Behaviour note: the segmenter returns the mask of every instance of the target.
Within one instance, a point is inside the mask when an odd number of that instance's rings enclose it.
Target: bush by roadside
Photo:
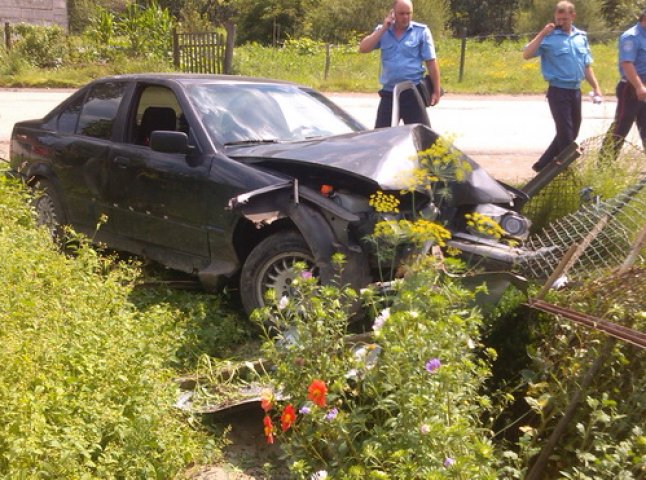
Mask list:
[[[0,87],[77,87],[94,78],[111,74],[173,70],[169,29],[172,21],[152,7],[138,15],[132,14],[119,22],[112,18],[96,19],[83,35],[63,37],[56,27],[21,27],[24,33],[10,53],[0,47]],[[328,91],[374,92],[378,89],[379,53],[358,54],[357,44],[332,45],[328,50],[325,44],[306,38],[287,40],[279,49],[252,43],[238,46],[234,49],[233,66],[235,74],[288,80]],[[461,39],[438,39],[437,49],[444,90],[449,93],[489,93],[532,94],[545,92],[546,85],[541,76],[538,59],[524,61],[521,54],[525,39],[496,41],[492,39],[468,40],[464,64],[461,66]],[[609,95],[613,94],[617,78],[615,41],[597,43],[592,46],[595,72],[603,91]]]
[[[219,437],[207,435],[204,429],[174,408],[178,391],[173,379],[181,368],[187,368],[200,353],[223,354],[216,344],[219,340],[226,350],[244,335],[244,330],[215,307],[218,299],[175,295],[165,290],[137,292],[135,288],[140,272],[136,265],[120,263],[98,254],[82,242],[72,257],[61,255],[44,229],[35,227],[23,190],[0,176],[0,253],[3,259],[0,268],[0,405],[0,478],[171,478],[188,465],[203,463],[217,458],[222,442]],[[209,337],[199,330],[211,329]]]

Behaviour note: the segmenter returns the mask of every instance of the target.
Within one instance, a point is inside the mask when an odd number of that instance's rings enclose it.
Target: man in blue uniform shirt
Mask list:
[[[523,56],[526,60],[538,56],[541,60],[541,69],[544,79],[549,83],[547,98],[556,129],[556,135],[547,149],[532,168],[539,172],[570,144],[575,140],[578,135],[581,123],[581,82],[585,78],[592,87],[595,96],[601,97],[599,86],[591,66],[592,58],[586,33],[572,25],[576,15],[574,5],[568,1],[561,1],[556,5],[553,23],[549,23],[524,47]]]
[[[374,31],[360,42],[359,52],[367,53],[376,49],[381,49],[381,68],[380,81],[382,88],[379,92],[380,98],[375,128],[391,126],[393,89],[397,83],[408,80],[419,87],[424,75],[424,64],[433,84],[430,105],[438,104],[440,97],[440,74],[431,33],[426,25],[412,21],[413,7],[411,0],[395,0],[392,5],[392,9],[381,24]],[[412,90],[403,91],[400,100],[400,115],[405,124],[424,122],[424,113],[420,108]]]
[[[621,34],[618,45],[619,49],[618,55],[620,80],[616,88],[617,104],[614,121],[604,141],[603,151],[615,160],[634,122],[637,126],[643,145],[646,149],[646,41],[646,9],[641,12],[638,23]]]

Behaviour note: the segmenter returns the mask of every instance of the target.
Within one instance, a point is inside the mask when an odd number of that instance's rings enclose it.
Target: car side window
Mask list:
[[[72,102],[57,116],[48,121],[44,127],[54,129],[61,133],[68,134],[72,134],[75,132],[83,102],[83,95]]]
[[[151,133],[156,130],[171,131],[181,131],[185,133],[190,137],[190,128],[186,118],[173,91],[166,87],[150,85],[143,88],[140,95],[135,114],[130,130],[133,143],[146,146],[149,144]]]
[[[82,109],[77,129],[78,134],[104,139],[110,139],[112,134],[112,129],[126,86],[124,82],[116,82],[112,83],[105,83],[96,85],[90,92],[87,97]]]

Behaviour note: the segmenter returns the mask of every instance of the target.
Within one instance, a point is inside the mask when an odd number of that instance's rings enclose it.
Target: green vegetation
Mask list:
[[[223,440],[207,433],[199,424],[173,407],[179,393],[173,378],[186,371],[192,371],[199,355],[231,355],[231,349],[247,338],[246,323],[223,308],[220,297],[137,287],[141,273],[137,265],[120,262],[100,254],[78,239],[73,239],[74,256],[66,256],[57,250],[45,230],[35,227],[22,189],[6,180],[3,171],[0,182],[0,250],[3,260],[0,269],[0,403],[0,478],[171,478],[191,463],[202,464],[217,458]]]
[[[394,283],[386,301],[367,290],[360,296],[369,306],[372,337],[349,350],[345,344],[350,308],[360,295],[341,285],[320,287],[303,271],[292,300],[274,298],[270,307],[256,314],[260,325],[292,326],[291,334],[264,335],[263,354],[276,365],[272,375],[275,391],[290,394],[289,401],[267,395],[265,433],[282,441],[293,475],[304,478],[322,468],[343,478],[522,478],[552,432],[589,366],[601,354],[604,360],[546,467],[546,478],[643,478],[646,473],[646,436],[642,428],[646,410],[645,352],[548,315],[534,315],[522,306],[527,296],[513,289],[496,312],[486,317],[472,305],[473,294],[442,273],[432,257],[410,264],[405,280]],[[0,478],[173,478],[189,466],[218,460],[225,439],[201,424],[199,417],[185,414],[173,407],[179,392],[173,379],[238,357],[238,347],[253,349],[257,331],[226,302],[226,297],[143,286],[146,274],[136,262],[122,261],[72,235],[66,256],[55,247],[45,231],[34,227],[26,193],[3,177],[0,181],[0,354]],[[60,29],[20,26],[20,38],[9,53],[0,47],[0,85],[77,87],[94,78],[113,73],[172,70],[166,38],[175,20],[155,5],[139,10],[122,2],[76,1],[75,11],[87,12],[87,21],[76,18],[74,36],[64,36]],[[324,71],[326,50],[322,25],[303,22],[300,38],[281,38],[280,49],[251,42],[235,48],[234,67],[237,74],[290,80],[328,91],[376,91],[379,55],[356,53],[356,33],[344,32],[346,44],[331,47],[329,72]],[[439,36],[437,43],[445,90],[449,93],[538,93],[546,90],[536,61],[523,61],[520,52],[525,40],[468,40],[463,79],[459,81],[461,41]],[[589,283],[568,294],[551,293],[549,300],[645,330],[643,264],[628,275]],[[595,156],[567,175],[571,191],[557,182],[536,201],[566,209],[557,213],[540,210],[535,221],[556,218],[579,207],[579,185],[592,185],[594,194],[610,196],[641,172],[633,168],[642,161],[614,164],[611,175]],[[402,241],[443,243],[443,230],[429,221],[382,224],[375,232],[383,256],[397,250]],[[605,94],[611,94],[617,78],[615,40],[592,44],[596,72]],[[331,22],[345,11],[319,2],[315,17]],[[196,7],[181,18],[206,23],[210,13]],[[257,11],[263,27],[253,35],[265,36],[273,18],[267,11]],[[450,2],[472,13],[480,5],[506,2]],[[253,0],[213,2],[215,7],[257,5]],[[630,2],[603,2],[603,13],[618,5],[629,13]],[[391,200],[376,195],[372,207],[386,208]],[[533,25],[534,16],[516,17],[519,25]],[[282,18],[295,20],[299,12],[284,10]],[[533,2],[535,11],[546,8],[547,1]],[[187,1],[164,2],[175,10]],[[599,2],[589,2],[589,12],[598,12]],[[120,14],[107,10],[108,4],[118,4]],[[475,31],[488,29],[473,22],[468,24]],[[441,268],[456,266],[449,257]],[[494,24],[494,15],[481,17]]]
[[[470,304],[474,296],[437,270],[432,260],[416,262],[404,280],[395,285],[387,307],[375,292],[363,291],[363,300],[374,307],[373,336],[359,341],[351,348],[346,344],[348,306],[358,294],[349,289],[317,286],[315,280],[305,275],[296,281],[296,296],[288,302],[277,301],[257,317],[261,323],[274,325],[284,333],[272,338],[269,331],[263,347],[263,355],[278,367],[272,373],[272,382],[286,400],[278,401],[267,395],[265,426],[276,430],[264,432],[279,437],[294,478],[307,479],[316,471],[325,470],[331,477],[340,479],[497,478],[494,450],[485,412],[492,402],[482,391],[483,382],[490,376],[489,363],[495,351],[484,349],[479,340],[482,317]],[[285,417],[291,412],[294,420]]]
[[[326,49],[324,44],[306,39],[287,41],[281,49],[252,44],[236,47],[234,55],[234,70],[236,74],[287,80],[311,86],[326,91],[374,92],[378,89],[379,53],[359,54],[355,44],[333,46],[330,50],[330,64],[327,78],[325,77]],[[547,86],[541,77],[538,60],[523,61],[521,52],[524,41],[469,40],[467,44],[462,81],[460,81],[460,39],[445,39],[438,43],[438,53],[442,74],[443,87],[449,93],[501,93],[520,94],[543,93]],[[66,61],[56,68],[43,68],[27,63],[18,46],[12,54],[0,53],[3,61],[0,67],[0,85],[8,87],[77,87],[92,79],[105,75],[149,71],[172,71],[172,64],[162,57],[132,58],[120,53],[106,63],[74,60],[75,56],[69,53]],[[617,80],[615,43],[598,43],[592,46],[595,61],[595,72],[605,93],[611,95]]]

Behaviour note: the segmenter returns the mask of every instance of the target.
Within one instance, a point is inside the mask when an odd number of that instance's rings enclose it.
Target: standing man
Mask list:
[[[572,25],[576,16],[574,5],[568,1],[559,1],[556,6],[553,23],[549,23],[524,47],[523,58],[528,59],[538,56],[541,58],[541,69],[543,77],[549,83],[547,98],[556,129],[556,135],[546,151],[532,167],[537,172],[541,170],[569,145],[578,135],[582,119],[580,82],[585,78],[592,87],[595,95],[601,97],[599,86],[591,66],[592,58],[586,33]]]
[[[619,70],[621,78],[616,88],[617,103],[614,121],[609,130],[603,142],[602,150],[605,154],[610,155],[612,160],[616,159],[632,126],[636,122],[643,145],[646,149],[646,41],[646,8],[639,15],[638,23],[621,34],[619,38],[618,47]]]
[[[431,32],[426,25],[412,21],[413,7],[411,0],[395,0],[389,13],[377,28],[360,42],[359,52],[368,53],[377,48],[381,50],[381,68],[380,81],[382,88],[379,92],[380,98],[375,128],[391,126],[393,90],[397,83],[408,80],[419,87],[424,75],[423,62],[432,81],[431,105],[438,104],[440,97],[440,74]],[[405,124],[424,122],[424,113],[420,108],[412,90],[405,90],[400,97],[400,112]]]

